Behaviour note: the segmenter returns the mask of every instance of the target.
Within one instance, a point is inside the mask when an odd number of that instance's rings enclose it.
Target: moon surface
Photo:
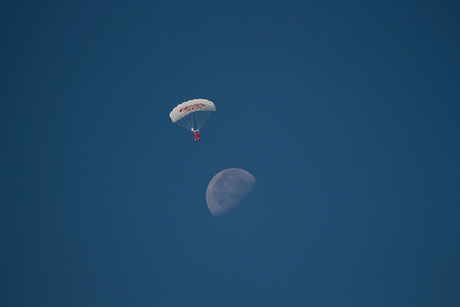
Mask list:
[[[206,192],[206,200],[208,208],[213,215],[223,215],[236,208],[253,189],[255,185],[256,180],[254,176],[245,170],[236,168],[228,168],[216,174],[209,183]]]

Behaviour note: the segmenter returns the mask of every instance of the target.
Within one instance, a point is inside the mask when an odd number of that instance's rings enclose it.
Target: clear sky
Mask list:
[[[2,1],[0,5],[1,44],[0,171],[0,301],[1,306],[460,306],[460,18],[460,2],[456,1],[92,1]],[[223,217],[212,216],[206,205],[205,190],[213,175],[227,168],[244,168],[257,178],[256,188],[240,207]],[[196,98],[213,100],[218,110],[201,132],[202,141],[195,143],[191,133],[169,121],[169,112],[180,102]]]

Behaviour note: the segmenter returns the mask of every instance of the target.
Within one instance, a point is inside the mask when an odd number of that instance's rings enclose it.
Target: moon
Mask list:
[[[216,216],[225,214],[237,207],[249,193],[253,190],[256,180],[254,176],[245,170],[236,168],[228,168],[216,174],[209,183],[206,192],[206,199],[207,205],[211,213]]]

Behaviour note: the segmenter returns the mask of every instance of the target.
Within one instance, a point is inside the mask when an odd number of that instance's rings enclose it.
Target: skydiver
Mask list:
[[[200,141],[200,136],[199,138],[200,131],[198,130],[194,130],[192,129],[193,134],[195,138],[195,142],[198,141]]]

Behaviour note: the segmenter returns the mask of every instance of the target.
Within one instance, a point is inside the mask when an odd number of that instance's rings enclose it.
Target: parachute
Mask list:
[[[171,111],[170,116],[172,122],[180,125],[184,127],[189,130],[193,131],[200,130],[211,115],[216,109],[214,103],[208,100],[204,99],[194,99],[182,103],[177,106]]]

